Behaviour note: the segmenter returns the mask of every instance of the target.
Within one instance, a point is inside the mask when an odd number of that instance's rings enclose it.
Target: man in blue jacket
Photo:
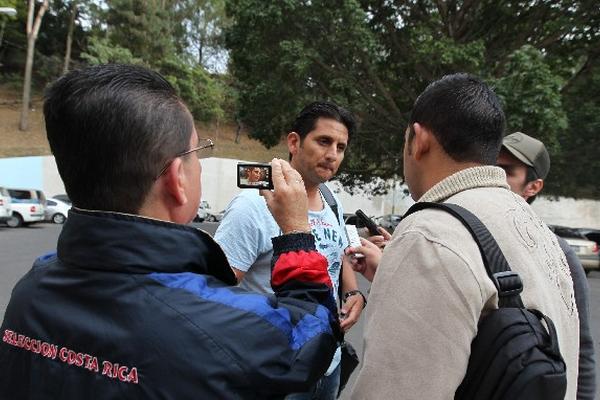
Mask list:
[[[0,399],[92,399],[139,398],[260,399],[281,397],[287,393],[306,390],[324,373],[335,350],[339,331],[326,260],[316,252],[307,219],[307,197],[300,175],[283,160],[272,161],[274,190],[262,192],[283,234],[273,239],[272,282],[274,295],[268,296],[250,293],[236,287],[236,279],[220,247],[205,232],[183,225],[194,219],[201,195],[201,167],[195,155],[213,146],[209,140],[198,140],[191,115],[166,79],[140,66],[104,65],[71,72],[54,83],[45,94],[44,112],[48,139],[73,208],[59,238],[56,254],[41,257],[15,287],[1,327],[0,358]]]

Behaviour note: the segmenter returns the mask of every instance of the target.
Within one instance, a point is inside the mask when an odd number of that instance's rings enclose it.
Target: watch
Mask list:
[[[367,300],[363,293],[359,290],[351,290],[345,293],[344,292],[343,299],[344,303],[346,302],[349,297],[356,295],[361,295],[363,299],[364,303],[363,304],[363,308],[365,308],[367,304]]]

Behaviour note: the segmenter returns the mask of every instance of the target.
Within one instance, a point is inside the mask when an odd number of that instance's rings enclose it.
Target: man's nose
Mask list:
[[[336,161],[338,156],[337,151],[337,146],[335,145],[331,145],[333,146],[329,146],[327,150],[326,157],[327,161],[333,162]]]

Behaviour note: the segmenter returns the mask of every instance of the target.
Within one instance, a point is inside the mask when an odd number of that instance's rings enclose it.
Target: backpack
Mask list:
[[[499,301],[497,310],[493,310],[480,320],[477,334],[471,344],[471,353],[465,377],[455,393],[455,399],[466,400],[470,399],[507,400],[564,399],[567,385],[566,366],[560,353],[556,330],[551,319],[537,310],[525,308],[520,295],[523,289],[523,285],[519,275],[510,268],[500,248],[488,230],[478,218],[466,209],[454,204],[421,202],[414,205],[407,211],[406,216],[423,209],[432,208],[446,211],[458,219],[468,229],[478,246],[488,275],[498,291]]]

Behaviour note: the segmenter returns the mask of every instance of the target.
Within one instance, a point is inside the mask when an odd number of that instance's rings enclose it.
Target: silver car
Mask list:
[[[72,206],[70,202],[64,201],[57,198],[51,198],[47,200],[47,206],[45,212],[45,221],[51,221],[56,224],[62,224],[65,222],[68,215],[68,212]]]
[[[563,238],[567,242],[579,259],[586,273],[592,270],[600,270],[600,260],[599,247],[597,243],[591,240],[589,240],[576,228],[571,228],[560,226],[549,226],[552,231],[557,235]]]

